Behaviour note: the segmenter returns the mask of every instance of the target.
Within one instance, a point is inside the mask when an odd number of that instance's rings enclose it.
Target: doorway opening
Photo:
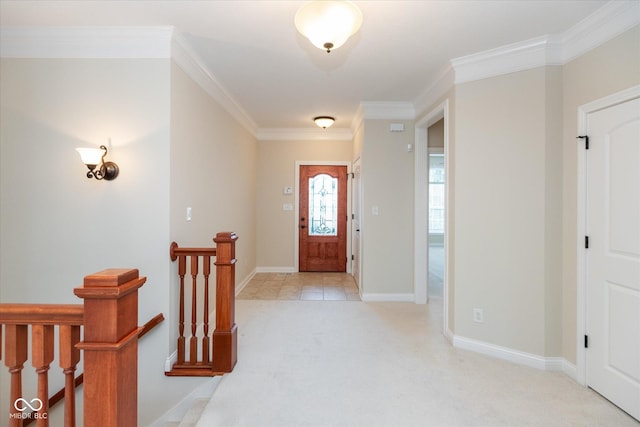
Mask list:
[[[430,291],[435,297],[440,290],[443,315],[443,333],[449,338],[453,337],[449,328],[450,299],[449,294],[449,262],[451,250],[450,220],[452,216],[450,207],[451,203],[449,174],[450,166],[448,126],[449,122],[449,103],[448,99],[428,113],[416,123],[415,134],[415,190],[414,227],[415,231],[414,252],[414,301],[418,304],[425,304],[429,301]],[[441,286],[434,287],[438,281],[437,273],[441,275]],[[439,193],[439,199],[430,201],[430,196]],[[429,168],[433,157],[434,169]],[[432,252],[430,250],[430,241],[434,243]],[[430,252],[435,256],[430,261]],[[434,187],[429,191],[432,184],[432,177]],[[433,269],[429,268],[432,263]]]

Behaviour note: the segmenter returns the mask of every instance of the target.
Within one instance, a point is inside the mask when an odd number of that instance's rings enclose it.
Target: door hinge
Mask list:
[[[585,149],[588,150],[589,148],[589,136],[587,135],[581,135],[583,136],[578,136],[575,138],[580,139],[585,139]]]
[[[585,249],[588,249],[589,247],[589,236],[585,236]]]
[[[353,220],[354,218],[355,220],[355,214],[352,213],[351,215]]]
[[[355,260],[355,257],[352,253],[351,258],[351,260]]]
[[[588,335],[584,335],[584,348],[588,348]]]

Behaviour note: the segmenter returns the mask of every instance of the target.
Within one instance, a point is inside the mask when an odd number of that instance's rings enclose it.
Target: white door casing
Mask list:
[[[588,337],[588,347],[585,354],[585,383],[636,418],[640,420],[640,99],[636,99],[588,113],[586,119],[586,133],[589,137],[589,149],[586,153],[585,224],[585,234],[589,240],[589,245],[585,252],[585,300],[586,304],[585,333]]]
[[[352,232],[352,274],[360,292],[360,277],[361,255],[360,247],[361,227],[361,217],[360,213],[361,199],[361,172],[360,159],[358,158],[353,164],[352,195],[352,224],[351,228]]]

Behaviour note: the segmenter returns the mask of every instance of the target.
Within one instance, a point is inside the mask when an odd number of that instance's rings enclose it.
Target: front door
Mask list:
[[[330,166],[304,165],[300,167],[299,246],[299,271],[332,272],[346,272],[346,265],[347,257],[346,253],[347,197],[347,166]]]
[[[587,303],[586,330],[588,337],[588,346],[586,350],[587,385],[592,388],[636,418],[640,420],[640,98],[589,114],[587,118],[589,149],[586,153],[587,159],[587,213],[586,224],[589,243],[586,253],[586,293]]]

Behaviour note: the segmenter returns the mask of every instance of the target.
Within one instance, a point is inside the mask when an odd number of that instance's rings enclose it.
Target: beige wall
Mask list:
[[[579,106],[633,86],[640,84],[640,27],[636,27],[563,66],[563,111],[564,115],[563,134],[563,229],[562,256],[563,274],[562,303],[563,357],[572,363],[576,363],[577,335],[577,243],[579,238],[576,227],[577,215],[577,166],[578,150],[576,141],[577,131],[577,114]]]
[[[362,216],[361,233],[362,251],[361,255],[362,281],[361,286],[363,294],[395,294],[402,295],[413,294],[413,246],[414,242],[413,229],[414,207],[413,203],[414,183],[414,162],[413,153],[407,151],[407,145],[415,142],[414,122],[405,121],[405,132],[389,132],[389,120],[368,120],[364,124],[361,160],[362,174]],[[375,205],[380,213],[373,216],[372,209]]]
[[[149,279],[140,292],[140,321],[144,322],[159,312],[169,312],[169,263],[167,252],[169,241],[169,60],[37,60],[2,59],[0,73],[0,171],[1,302],[20,302],[81,303],[73,294],[73,288],[81,284],[85,275],[110,267],[137,268]],[[148,423],[160,407],[165,408],[189,388],[188,382],[175,383],[172,389],[163,377],[164,363],[168,348],[168,323],[164,322],[140,343],[139,388],[140,425]],[[108,138],[113,139],[108,158],[120,165],[120,175],[112,182],[90,180],[85,177],[86,171],[74,147],[108,145]],[[2,393],[1,412],[9,408],[7,393]]]
[[[283,204],[295,204],[294,195],[283,195],[283,187],[296,187],[295,178],[295,161],[331,162],[336,161],[352,162],[352,141],[262,141],[258,143],[256,217],[256,256],[258,268],[277,270],[297,270],[298,267],[294,252],[294,238],[297,222],[294,211],[283,211]]]
[[[428,142],[429,148],[444,148],[444,118],[439,120],[428,128]]]
[[[238,236],[236,251],[236,279],[239,283],[252,273],[256,265],[256,221],[257,143],[254,137],[235,120],[174,63],[172,63],[171,90],[171,238],[183,246],[213,246],[212,239],[218,231],[234,231]],[[192,221],[186,221],[186,207],[192,207]]]
[[[239,234],[237,277],[238,282],[255,270],[255,195],[257,146],[255,140],[169,60],[30,60],[2,59],[0,71],[0,266],[0,301],[79,303],[73,292],[85,275],[110,267],[135,267],[149,279],[140,292],[140,323],[162,311],[167,319],[140,343],[139,390],[139,425],[148,425],[206,380],[198,378],[169,378],[164,375],[165,358],[175,349],[176,302],[175,269],[167,254],[172,239],[186,245],[210,245],[214,232],[231,229]],[[120,175],[112,182],[89,180],[74,147],[108,145],[108,138],[113,139],[108,157],[120,165]],[[0,418],[5,418],[8,405],[6,392],[0,402]],[[193,222],[185,222],[185,206],[193,207]],[[6,370],[0,370],[3,391],[8,389]],[[25,392],[35,395],[33,384],[26,381]],[[62,386],[52,380],[51,389]]]
[[[535,354],[545,354],[544,320],[545,260],[545,149],[546,143],[545,120],[545,68],[539,68],[463,84],[456,86],[455,202],[455,273],[456,335],[475,339]],[[473,308],[483,308],[485,323],[473,323]]]

